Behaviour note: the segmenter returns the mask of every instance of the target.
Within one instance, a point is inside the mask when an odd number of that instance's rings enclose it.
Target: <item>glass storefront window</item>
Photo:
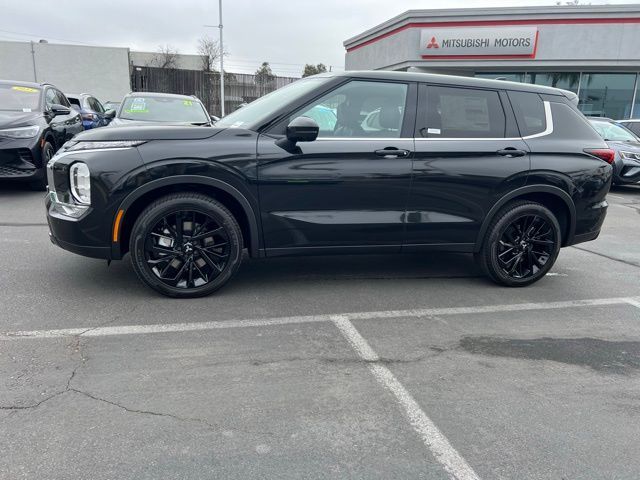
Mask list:
[[[531,72],[528,75],[530,78],[529,82],[538,85],[550,86],[567,90],[577,93],[580,82],[580,73],[576,72],[547,72],[543,73]]]
[[[631,105],[636,75],[632,73],[624,74],[584,73],[580,84],[579,101],[579,108],[585,115],[607,117],[614,119],[622,119],[629,118],[631,111]]]
[[[525,73],[526,72],[504,73],[497,72],[499,73],[487,72],[489,73],[481,72],[477,72],[474,76],[479,78],[494,79],[498,79],[507,81],[520,82],[525,82],[529,83],[528,77],[530,76]]]
[[[640,78],[638,78],[638,81],[636,85],[636,89],[635,104],[633,110],[632,118],[640,118]]]

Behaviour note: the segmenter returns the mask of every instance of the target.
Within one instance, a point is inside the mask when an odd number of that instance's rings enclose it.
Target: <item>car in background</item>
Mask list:
[[[630,184],[636,183],[640,181],[640,138],[630,130],[616,122],[610,119],[600,117],[596,118],[590,117],[589,121],[594,128],[605,141],[611,149],[615,151],[613,184],[617,185]]]
[[[116,113],[122,103],[119,101],[107,101],[102,103],[103,107],[107,110],[111,110],[112,109],[116,111]]]
[[[77,133],[84,130],[80,113],[71,109],[71,104],[65,95],[54,85],[0,80],[0,178],[27,182],[32,189],[43,190],[47,185],[46,164],[60,147]]]
[[[615,122],[632,131],[635,135],[640,137],[640,119],[628,119],[624,120],[618,120]]]
[[[112,126],[155,124],[179,125],[211,126],[214,122],[200,100],[195,96],[148,92],[135,92],[125,96],[115,117],[111,123]]]
[[[66,94],[73,108],[80,112],[82,119],[84,128],[87,130],[92,128],[96,128],[108,125],[115,116],[116,112],[114,109],[107,110],[95,97],[87,93],[83,93],[79,94]]]

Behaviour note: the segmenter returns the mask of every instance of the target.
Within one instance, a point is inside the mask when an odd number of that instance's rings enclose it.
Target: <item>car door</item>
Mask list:
[[[413,164],[413,181],[407,212],[405,250],[419,249],[427,245],[431,248],[454,248],[458,250],[472,249],[482,223],[491,206],[506,192],[525,184],[529,168],[528,147],[519,134],[512,109],[506,93],[498,90],[421,84],[419,88],[419,103],[416,121],[416,149]]]
[[[416,83],[354,79],[296,110],[268,133],[260,136],[258,142],[258,179],[263,232],[268,255],[292,253],[298,250],[336,251],[340,249],[374,249],[399,250],[403,236],[405,211],[411,179],[412,159],[414,145],[413,136],[417,91]],[[316,141],[297,144],[296,149],[287,151],[276,144],[290,120],[299,116],[313,117],[321,128]],[[374,121],[371,117],[373,112],[377,117]]]

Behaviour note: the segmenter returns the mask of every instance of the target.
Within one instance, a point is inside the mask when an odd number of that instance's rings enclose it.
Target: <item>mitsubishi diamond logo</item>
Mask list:
[[[433,36],[428,44],[426,48],[429,49],[433,48],[438,49],[439,47],[439,45],[437,41],[436,40],[435,36]]]

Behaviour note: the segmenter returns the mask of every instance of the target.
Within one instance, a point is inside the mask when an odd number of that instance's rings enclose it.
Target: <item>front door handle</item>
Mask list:
[[[389,147],[373,151],[376,155],[381,156],[387,158],[407,157],[411,153],[407,150],[394,148],[395,147]]]
[[[507,148],[496,151],[497,155],[509,157],[519,157],[524,156],[528,153],[526,151],[517,149],[512,147],[507,147]]]

